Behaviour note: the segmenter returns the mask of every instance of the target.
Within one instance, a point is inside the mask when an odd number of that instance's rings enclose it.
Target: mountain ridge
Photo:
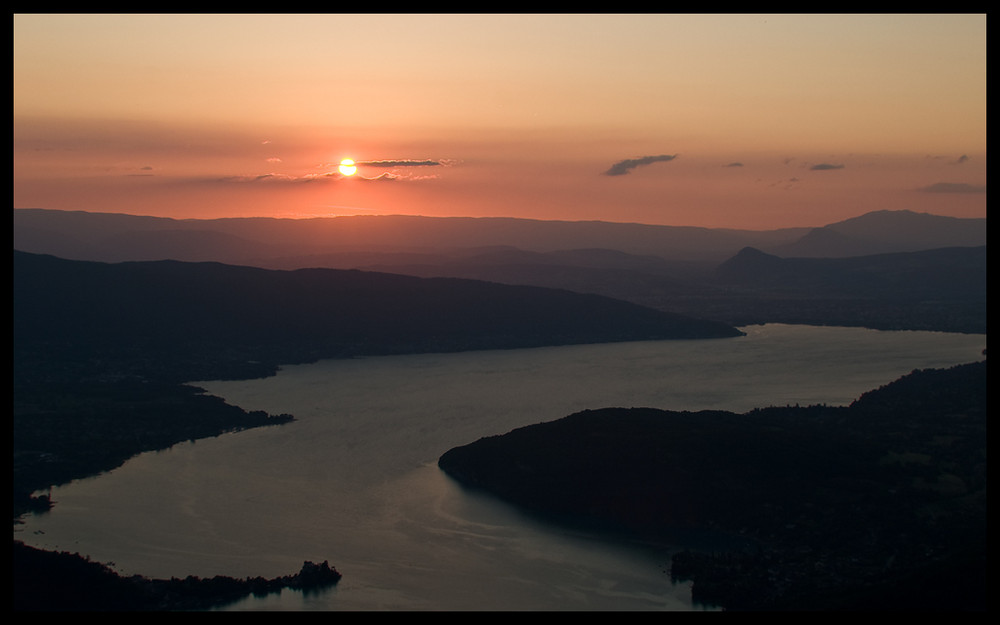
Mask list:
[[[739,331],[725,324],[656,310],[602,296],[528,286],[518,286],[449,278],[422,278],[394,274],[318,268],[280,271],[210,262],[152,261],[113,263],[68,260],[14,251],[14,352],[41,347],[85,355],[108,352],[127,353],[141,359],[144,351],[191,365],[226,358],[282,363],[367,354],[502,348],[627,340],[739,336]]]
[[[339,251],[452,251],[456,249],[505,245],[529,251],[546,252],[594,248],[611,249],[636,255],[651,255],[670,260],[722,261],[747,245],[781,255],[845,255],[986,244],[985,219],[943,217],[909,211],[879,211],[818,228],[791,228],[762,231],[597,221],[563,221],[497,217],[348,216],[302,219],[282,219],[258,217],[197,220],[41,209],[14,209],[14,247],[23,251],[51,254],[77,260],[212,260],[257,266],[279,256],[289,259]],[[213,249],[210,240],[198,247],[195,231],[210,231],[228,237],[226,250]],[[156,235],[170,230],[170,242]],[[145,243],[128,245],[130,237]]]
[[[856,256],[895,252],[908,252],[947,247],[975,247],[986,244],[986,219],[972,219],[935,215],[907,210],[894,211],[879,210],[813,229],[795,242],[774,247],[767,251],[786,257],[809,257]]]
[[[885,253],[841,258],[781,257],[748,247],[718,266],[715,273],[716,279],[724,284],[739,285],[745,288],[792,290],[805,294],[832,296],[850,295],[879,298],[919,299],[923,298],[980,300],[985,304],[987,292],[987,247],[949,247],[911,252]]]
[[[285,270],[308,268],[354,269],[431,278],[456,278],[559,289],[602,295],[667,312],[719,321],[734,326],[771,322],[862,326],[871,328],[985,332],[985,219],[950,218],[906,211],[878,211],[819,228],[757,232],[602,222],[551,222],[510,218],[447,218],[408,216],[362,216],[307,219],[233,218],[210,220],[177,220],[110,214],[14,209],[14,249],[71,259],[107,262],[167,260],[207,262]],[[747,248],[769,255],[768,270],[748,263]],[[932,258],[931,249],[952,249]]]

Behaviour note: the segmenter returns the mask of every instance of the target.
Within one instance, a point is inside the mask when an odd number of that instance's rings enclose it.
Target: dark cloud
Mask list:
[[[656,156],[646,156],[635,159],[627,159],[614,164],[603,174],[610,176],[626,175],[632,169],[639,166],[651,164],[656,162],[669,161],[675,159],[678,155],[658,155]]]
[[[843,169],[845,166],[841,164],[819,163],[810,167],[810,170],[817,171],[828,170]]]
[[[952,164],[962,164],[971,159],[967,154],[962,154],[960,157],[954,158],[944,155],[929,155],[926,157],[935,160],[944,161],[948,161]]]
[[[799,179],[795,177],[791,177],[786,180],[784,179],[780,179],[773,182],[767,186],[775,188],[780,187],[786,189],[791,189],[796,188],[796,183],[798,183]]]
[[[240,175],[215,178],[214,181],[228,183],[286,185],[304,184],[320,181],[339,181],[348,179],[362,181],[419,181],[438,178],[436,175],[411,175],[385,171],[365,177],[359,173],[348,177],[340,173],[336,164],[327,163],[320,166],[325,169],[317,173],[301,174],[294,175],[270,172],[256,175]],[[389,169],[400,167],[426,167],[455,165],[457,161],[446,159],[396,159],[390,160],[379,160],[357,161],[355,165],[374,168]],[[281,159],[273,159],[275,163]]]
[[[296,176],[272,173],[249,176],[229,176],[216,179],[217,182],[238,183],[298,184],[305,184],[325,180],[340,180],[348,178],[338,172],[324,172],[317,174],[311,174]],[[358,175],[352,176],[350,178],[365,181],[389,181],[401,179],[399,177],[386,171],[374,177],[366,177]]]
[[[964,183],[960,183],[938,182],[919,189],[921,192],[936,193],[986,193],[986,185],[975,185]]]
[[[434,160],[417,160],[406,159],[402,160],[387,160],[365,161],[359,161],[355,163],[360,166],[387,167],[431,166],[441,166],[442,162]]]
[[[723,166],[726,167],[742,167],[745,165],[741,162],[733,162]]]

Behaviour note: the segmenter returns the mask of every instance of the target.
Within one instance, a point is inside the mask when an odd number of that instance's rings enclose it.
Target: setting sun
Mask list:
[[[330,196],[317,187],[352,177],[381,183],[342,185],[337,199],[370,213],[616,221],[663,225],[760,229],[820,226],[875,210],[900,209],[979,219],[986,215],[986,14],[783,15],[779,14],[382,15],[125,15],[15,14],[14,19],[14,205],[114,212],[135,211],[138,192],[143,214],[184,218],[310,214]],[[327,62],[349,48],[379,50],[354,57],[347,67]]]
[[[355,174],[357,170],[354,160],[348,158],[344,158],[341,162],[339,166],[339,170],[342,175],[347,176],[351,176]]]

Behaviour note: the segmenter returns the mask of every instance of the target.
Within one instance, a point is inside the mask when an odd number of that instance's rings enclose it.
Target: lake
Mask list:
[[[290,591],[229,606],[226,610],[691,610],[690,589],[669,581],[671,547],[622,544],[543,523],[487,496],[461,489],[436,467],[437,458],[450,448],[530,424],[555,420],[586,408],[646,406],[673,410],[723,409],[741,412],[769,405],[844,404],[915,369],[941,367],[981,360],[987,336],[929,332],[888,332],[863,329],[770,324],[743,328],[747,336],[727,339],[637,342],[528,349],[360,358],[283,367],[276,376],[257,380],[195,382],[207,391],[245,409],[294,414],[296,422],[205,439],[137,456],[115,471],[53,489],[54,509],[15,527],[15,538],[40,548],[80,553],[122,572],[150,577],[279,576],[296,573],[304,560],[327,561],[344,575],[337,587],[317,593]]]

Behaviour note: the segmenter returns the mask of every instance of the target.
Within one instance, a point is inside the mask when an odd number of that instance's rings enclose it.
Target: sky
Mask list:
[[[749,229],[821,226],[876,210],[907,210],[960,217],[986,217],[986,16],[982,14],[733,14],[191,14],[14,14],[13,19],[13,207],[127,213],[184,219],[263,216],[295,218],[341,215],[399,214],[604,221]],[[345,157],[356,161],[355,174],[346,177],[337,167]]]

